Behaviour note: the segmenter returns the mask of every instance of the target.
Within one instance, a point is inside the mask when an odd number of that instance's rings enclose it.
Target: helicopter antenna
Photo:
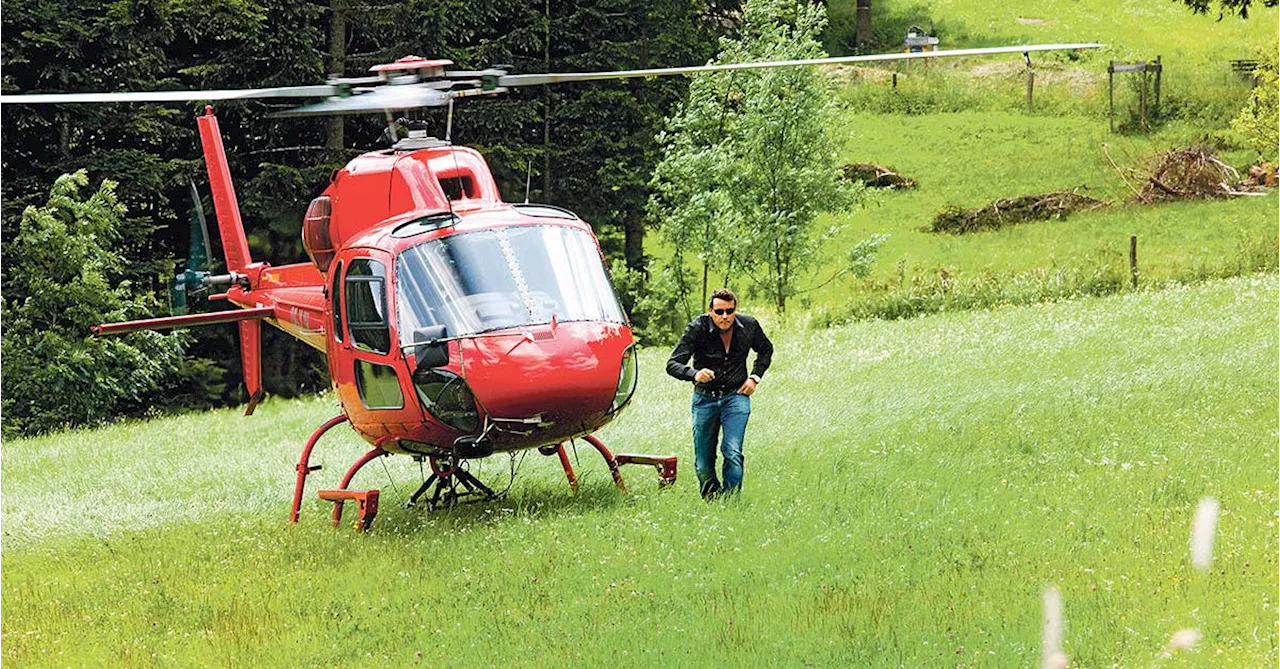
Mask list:
[[[449,112],[446,135],[446,143],[451,135],[452,122],[453,100],[449,100]],[[457,159],[457,150],[450,151],[455,167],[455,175],[461,175],[461,171]],[[450,214],[453,215],[452,203],[452,199],[446,191],[445,193],[446,200],[448,204]],[[458,180],[458,187],[461,192],[462,189],[462,181],[460,176],[453,177]]]
[[[526,178],[526,196],[524,202],[525,204],[529,204],[530,200],[531,173],[532,169],[532,161],[527,159],[526,162],[527,169]]]
[[[451,142],[451,138],[453,122],[454,104],[454,98],[450,97],[448,101],[448,107],[445,140],[446,144]]]

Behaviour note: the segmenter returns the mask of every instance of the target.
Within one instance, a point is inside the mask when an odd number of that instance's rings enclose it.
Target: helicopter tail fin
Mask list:
[[[252,262],[224,149],[217,119],[211,106],[206,106],[204,115],[198,117],[198,126],[203,147],[222,245],[228,272],[241,272]]]

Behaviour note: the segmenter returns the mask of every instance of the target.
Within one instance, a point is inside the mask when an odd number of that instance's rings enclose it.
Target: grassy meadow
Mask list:
[[[1241,198],[1228,201],[1197,201],[1141,205],[1122,202],[1131,194],[1100,148],[1105,143],[1116,162],[1129,167],[1185,138],[1186,131],[1177,128],[1150,136],[1109,135],[1104,122],[1078,117],[1035,117],[1016,112],[965,111],[926,115],[846,114],[841,155],[845,161],[882,163],[918,180],[918,188],[901,191],[867,191],[865,205],[847,214],[826,214],[820,226],[838,225],[842,229],[828,244],[828,253],[813,283],[839,264],[844,249],[874,234],[888,234],[869,279],[837,281],[800,296],[802,305],[829,308],[860,299],[862,293],[891,290],[914,277],[936,276],[940,270],[962,277],[986,273],[1007,276],[1039,268],[1109,268],[1127,275],[1129,235],[1139,236],[1139,265],[1144,282],[1155,284],[1222,273],[1244,261],[1275,268],[1277,197]],[[993,231],[955,235],[925,231],[935,215],[948,206],[979,207],[999,198],[1073,189],[1114,205],[1052,221],[1034,221]],[[1239,151],[1227,158],[1248,161]]]
[[[1077,666],[1270,666],[1280,659],[1276,626],[1277,554],[1277,276],[1261,274],[1162,290],[810,331],[775,330],[780,355],[756,398],[747,442],[747,488],[740,499],[707,505],[697,495],[688,444],[688,389],[661,373],[664,350],[644,350],[636,403],[601,434],[616,451],[670,452],[682,456],[680,481],[660,492],[649,469],[629,468],[630,493],[616,492],[599,460],[581,448],[582,491],[571,495],[553,459],[528,455],[506,501],[434,513],[399,508],[419,477],[407,457],[365,469],[356,484],[384,490],[383,510],[370,535],[328,528],[326,507],[310,494],[298,527],[285,524],[297,452],[310,429],[336,411],[331,397],[267,402],[253,418],[228,410],[6,442],[3,462],[2,659],[13,666],[518,665],[1026,666],[1038,663],[1041,588],[1055,582],[1065,600],[1065,649]],[[1210,494],[1222,502],[1213,568],[1201,574],[1187,564],[1189,526],[1198,499]],[[311,485],[330,485],[364,446],[338,429],[317,450],[325,466]],[[1162,661],[1159,652],[1174,631],[1187,626],[1204,632],[1198,647]],[[509,461],[494,457],[479,468],[481,477],[504,488]]]
[[[1032,3],[1007,0],[879,0],[873,4],[872,22],[875,34],[883,44],[899,46],[908,26],[934,27],[942,41],[939,48],[964,48],[1034,43],[1098,42],[1108,46],[1102,55],[1107,59],[1163,56],[1205,61],[1243,57],[1275,38],[1274,26],[1280,11],[1256,3],[1250,6],[1249,19],[1228,16],[1219,21],[1216,11],[1203,15],[1192,14],[1183,2],[1131,0],[1109,3],[1075,0],[1042,0]],[[830,3],[827,51],[840,52],[847,48],[853,32],[855,0],[837,0]]]
[[[920,182],[914,191],[870,192],[857,210],[823,215],[820,225],[839,227],[811,277],[815,285],[837,268],[849,246],[876,233],[890,235],[867,278],[841,280],[799,295],[784,318],[737,285],[746,312],[762,315],[779,352],[757,396],[746,446],[746,487],[742,497],[707,505],[698,497],[689,442],[688,388],[664,375],[665,348],[645,349],[635,404],[600,434],[614,451],[679,454],[680,481],[662,492],[649,468],[623,468],[631,490],[619,493],[591,448],[579,445],[581,490],[571,494],[555,459],[534,454],[478,461],[472,471],[500,491],[519,470],[504,501],[437,512],[400,508],[421,478],[409,458],[388,458],[367,466],[353,485],[383,490],[382,511],[369,535],[328,527],[330,506],[314,497],[368,447],[345,427],[320,442],[300,525],[286,524],[297,456],[310,431],[340,410],[332,394],[291,401],[270,399],[249,419],[234,408],[4,442],[0,507],[0,661],[13,666],[699,666],[889,666],[1028,667],[1040,663],[1041,589],[1056,583],[1064,600],[1066,653],[1074,666],[1255,667],[1280,663],[1277,411],[1280,400],[1276,196],[1138,206],[1104,154],[1126,169],[1169,147],[1207,143],[1238,168],[1256,160],[1222,133],[1250,89],[1226,64],[1275,42],[1278,9],[1254,6],[1250,20],[1196,16],[1172,0],[1009,2],[876,0],[876,30],[901,35],[908,24],[935,25],[946,49],[1033,42],[1101,41],[1104,51],[1038,58],[1035,108],[1025,109],[1023,66],[1017,57],[903,66],[895,90],[888,69],[837,68],[840,160],[886,164]],[[959,236],[922,231],[942,208],[1076,187],[1111,206],[1066,218]],[[1118,133],[1107,129],[1105,63],[1158,56],[1167,66],[1162,112],[1148,133],[1134,125],[1135,88],[1117,85]],[[1204,495],[1222,502],[1211,571],[1194,571],[1187,558],[1191,519]],[[1184,627],[1205,635],[1193,649],[1164,658],[1160,649]],[[916,292],[954,280],[959,298],[921,307]],[[831,49],[854,10],[851,0],[832,4]],[[1128,288],[1129,235],[1139,236],[1140,285]],[[671,257],[655,233],[647,243],[653,257]]]
[[[1212,146],[1227,163],[1242,169],[1260,159],[1253,151],[1241,150],[1226,129],[1249,95],[1252,83],[1231,70],[1230,61],[1275,49],[1280,13],[1276,8],[1253,7],[1249,19],[1194,15],[1180,2],[1006,2],[886,0],[873,6],[873,27],[880,44],[898,44],[908,25],[934,26],[947,49],[1027,43],[1101,42],[1105,48],[1073,54],[1049,53],[1035,57],[1035,104],[1027,109],[1025,67],[1019,58],[995,57],[829,69],[841,110],[836,135],[841,162],[879,162],[919,181],[918,189],[869,193],[854,211],[824,215],[819,228],[840,228],[796,298],[801,310],[817,309],[822,323],[872,315],[924,312],[909,305],[921,291],[938,293],[939,276],[954,280],[958,291],[982,293],[986,284],[1043,284],[1057,282],[1065,286],[1032,286],[1013,298],[1115,292],[1128,274],[1128,236],[1138,235],[1140,278],[1145,287],[1276,268],[1276,197],[1147,205],[1126,202],[1133,193],[1110,162],[1122,169],[1139,168],[1157,152],[1190,145]],[[993,231],[956,236],[922,231],[940,211],[951,206],[980,207],[997,199],[1076,188],[1111,205],[1056,221],[1034,222]],[[1116,133],[1108,128],[1106,63],[1110,60],[1152,60],[1158,55],[1165,66],[1160,108],[1153,108],[1149,130],[1137,123],[1138,79],[1118,75],[1115,88]],[[889,234],[869,278],[825,283],[852,245],[875,234]],[[853,1],[831,3],[827,49],[844,54],[852,37]],[[1011,300],[1003,295],[974,295],[970,302],[997,304]],[[660,244],[654,244],[654,255],[667,257]]]

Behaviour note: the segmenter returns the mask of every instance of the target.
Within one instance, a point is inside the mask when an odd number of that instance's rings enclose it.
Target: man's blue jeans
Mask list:
[[[721,484],[716,477],[716,442],[721,433],[720,452],[723,459],[723,477],[722,492],[727,495],[737,492],[740,488],[743,475],[743,442],[751,409],[750,398],[744,394],[732,393],[717,397],[694,392],[691,406],[695,457],[695,467],[701,490],[706,491],[709,480],[716,483],[711,490],[719,489]]]

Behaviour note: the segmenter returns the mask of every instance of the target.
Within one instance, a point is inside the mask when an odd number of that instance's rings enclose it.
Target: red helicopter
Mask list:
[[[449,61],[410,57],[372,68],[372,77],[331,80],[327,85],[245,90],[2,96],[1,101],[20,103],[151,102],[328,96],[324,101],[283,112],[278,116],[385,112],[393,146],[359,156],[334,174],[328,187],[309,204],[302,222],[302,241],[311,262],[275,267],[251,258],[216,118],[210,106],[197,120],[228,273],[212,276],[193,258],[175,283],[176,305],[185,304],[185,292],[210,287],[226,288],[208,299],[229,301],[236,309],[95,326],[95,335],[238,322],[249,415],[261,400],[260,330],[263,320],[324,353],[343,411],[314,430],[298,461],[290,521],[298,519],[313,448],[328,430],[346,421],[373,447],[349,468],[336,489],[319,491],[320,498],[334,502],[333,523],[339,525],[346,500],[358,503],[358,527],[367,530],[378,512],[379,491],[348,488],[363,465],[394,452],[430,462],[431,473],[407,502],[413,506],[429,493],[428,507],[499,496],[466,470],[467,460],[528,449],[557,456],[572,487],[578,483],[564,444],[580,437],[602,455],[618,488],[626,488],[618,467],[631,463],[655,467],[664,486],[676,481],[677,457],[612,453],[594,434],[627,406],[637,389],[637,353],[629,322],[611,286],[601,250],[590,226],[570,211],[549,205],[504,203],[485,160],[476,150],[450,144],[453,102],[456,98],[497,94],[517,86],[772,67],[1093,48],[1099,44],[1052,44],[611,72],[513,75],[502,70],[448,71]],[[423,129],[391,120],[391,111],[449,105],[445,140],[428,137]]]

